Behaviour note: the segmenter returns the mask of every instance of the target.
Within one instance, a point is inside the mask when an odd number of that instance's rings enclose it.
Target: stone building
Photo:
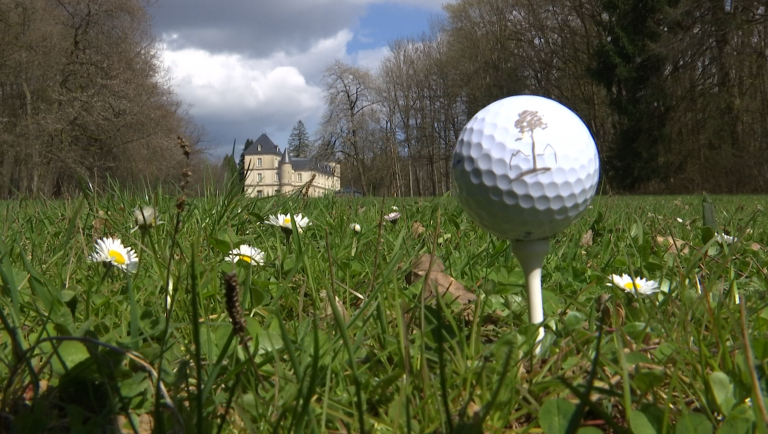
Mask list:
[[[340,166],[335,163],[317,163],[309,159],[290,157],[287,147],[281,151],[266,134],[263,134],[244,150],[245,184],[245,192],[252,197],[262,197],[282,193],[289,193],[297,189],[303,188],[315,176],[308,192],[310,196],[316,197],[335,192],[341,188],[340,181]]]

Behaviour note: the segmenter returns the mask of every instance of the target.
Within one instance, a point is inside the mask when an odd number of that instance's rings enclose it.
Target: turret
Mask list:
[[[284,194],[290,193],[293,189],[293,180],[292,182],[293,170],[292,165],[290,157],[288,153],[288,149],[286,148],[283,153],[282,157],[278,164],[279,170],[280,191]]]
[[[328,164],[330,167],[333,174],[331,185],[331,189],[335,191],[341,189],[341,168],[339,164],[335,162],[329,162]]]

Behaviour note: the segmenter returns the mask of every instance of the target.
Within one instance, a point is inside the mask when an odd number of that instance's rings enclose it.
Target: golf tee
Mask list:
[[[526,284],[528,293],[529,311],[529,318],[531,323],[535,324],[539,324],[543,323],[544,318],[542,292],[541,287],[541,272],[544,261],[549,251],[549,239],[535,240],[512,241],[512,252],[517,258],[525,275]],[[537,355],[540,350],[539,342],[544,338],[544,328],[540,327],[538,332],[537,343],[534,351]]]

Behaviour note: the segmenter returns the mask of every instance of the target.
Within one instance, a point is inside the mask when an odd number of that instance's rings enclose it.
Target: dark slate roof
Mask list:
[[[281,160],[279,161],[279,165],[287,164],[291,164],[292,163],[291,159],[292,160],[288,152],[288,149],[286,148],[283,153]]]
[[[294,171],[314,171],[322,173],[329,175],[333,175],[333,170],[331,166],[326,164],[320,163],[315,162],[309,159],[303,158],[292,158],[291,160],[292,166]]]
[[[265,134],[261,134],[249,147],[244,150],[244,155],[280,155],[280,151],[278,146],[273,143],[269,137]],[[259,150],[259,145],[261,145],[261,150]]]

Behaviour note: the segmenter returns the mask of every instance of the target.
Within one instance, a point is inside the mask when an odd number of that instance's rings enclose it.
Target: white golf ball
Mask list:
[[[520,95],[499,100],[482,109],[466,124],[457,142],[452,161],[454,185],[460,203],[467,213],[485,230],[500,237],[512,240],[535,240],[550,237],[569,226],[588,206],[596,191],[599,175],[599,158],[595,143],[587,127],[576,114],[556,101],[534,95]]]

